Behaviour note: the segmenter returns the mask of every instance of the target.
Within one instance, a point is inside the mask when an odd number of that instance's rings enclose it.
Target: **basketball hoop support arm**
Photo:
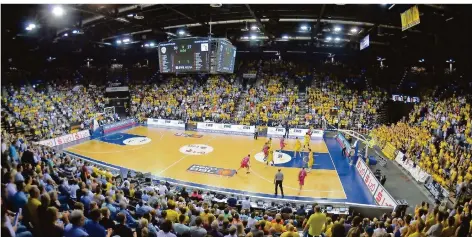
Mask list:
[[[369,143],[365,137],[361,134],[352,130],[339,129],[335,129],[342,133],[344,133],[351,136],[356,138],[357,139],[361,141],[365,144],[365,155],[366,159],[368,157],[368,153]]]

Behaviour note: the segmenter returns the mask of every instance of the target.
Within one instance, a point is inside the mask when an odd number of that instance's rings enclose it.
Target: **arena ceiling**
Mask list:
[[[61,17],[54,17],[51,13],[52,5],[2,5],[2,45],[11,44],[7,51],[11,53],[18,47],[30,50],[44,50],[50,53],[57,51],[59,47],[75,52],[94,52],[96,48],[141,49],[147,44],[155,45],[173,38],[193,36],[208,36],[229,38],[237,47],[239,51],[292,50],[324,51],[343,50],[347,52],[359,52],[359,40],[369,34],[372,48],[378,49],[375,54],[385,50],[406,52],[417,57],[441,55],[441,57],[449,55],[458,57],[459,54],[470,53],[470,27],[472,9],[471,5],[419,5],[421,24],[402,32],[401,27],[400,13],[414,5],[385,4],[359,5],[322,4],[311,5],[293,4],[264,5],[260,4],[227,4],[221,5],[199,4],[195,5],[181,4],[160,4],[134,5],[72,4],[63,5],[66,13]],[[30,32],[24,28],[32,22],[38,27]],[[129,39],[126,44],[116,45],[124,39]]]

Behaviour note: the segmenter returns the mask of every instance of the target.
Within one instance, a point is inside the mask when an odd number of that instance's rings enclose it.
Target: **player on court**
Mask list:
[[[264,161],[266,161],[269,154],[269,146],[268,142],[266,142],[263,147],[264,159]]]
[[[311,138],[312,132],[312,128],[310,127],[307,132],[307,133]]]
[[[281,151],[285,148],[286,144],[283,136],[280,140],[280,151]]]
[[[268,157],[266,162],[266,166],[270,165],[268,164],[272,162],[272,165],[275,165],[274,158],[273,160],[274,156],[273,158],[274,154],[273,155],[274,151],[273,150],[270,146],[268,152]]]
[[[301,143],[299,139],[297,137],[296,139],[295,146],[294,150],[295,150],[294,154],[294,158],[298,157],[297,156],[297,152],[301,157]]]
[[[280,152],[278,156],[278,158],[282,158],[282,150],[285,148],[286,144],[283,136],[280,141]]]
[[[236,171],[236,175],[241,168],[246,168],[247,170],[246,174],[248,174],[251,172],[249,171],[250,165],[250,154],[249,154],[241,160],[241,165]]]
[[[307,164],[308,172],[311,172],[311,170],[313,166],[314,162],[313,153],[309,147],[308,151],[309,149],[309,152]]]
[[[305,149],[305,147],[311,148],[310,147],[310,143],[311,137],[308,132],[307,132],[304,137],[304,144],[303,149]]]
[[[307,172],[306,172],[304,167],[303,166],[298,175],[299,186],[299,190],[298,195],[300,195],[303,185],[304,187],[304,182],[307,175]]]

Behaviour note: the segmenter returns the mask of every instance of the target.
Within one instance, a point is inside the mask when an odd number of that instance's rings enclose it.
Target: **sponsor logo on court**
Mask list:
[[[189,145],[186,145],[180,148],[179,151],[184,154],[189,155],[205,155],[212,152],[213,151],[213,147],[207,145],[201,144],[193,144]]]
[[[221,176],[230,177],[234,175],[235,174],[235,170],[231,169],[228,169],[213,167],[201,165],[192,165],[186,170],[190,172],[195,172],[200,173],[217,175]]]
[[[123,142],[125,145],[129,145],[134,146],[147,144],[147,143],[151,142],[151,139],[147,137],[132,137],[134,138],[130,138],[123,140]]]
[[[283,164],[288,162],[293,158],[287,154],[274,151],[274,159],[273,159],[275,164]],[[264,160],[264,153],[262,152],[260,152],[255,155],[255,159],[260,162],[265,163],[267,162],[265,161]],[[279,159],[279,155],[281,155],[280,157]]]
[[[182,133],[176,133],[173,135],[183,137],[196,138],[200,138],[204,136],[202,135],[196,134]]]

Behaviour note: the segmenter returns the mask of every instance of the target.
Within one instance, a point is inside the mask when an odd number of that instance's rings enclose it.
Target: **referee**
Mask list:
[[[254,140],[257,140],[258,138],[258,137],[259,130],[256,124],[255,129],[254,136]]]
[[[288,139],[289,137],[289,125],[287,120],[285,123],[285,138]]]
[[[284,198],[283,185],[282,186],[283,182],[284,176],[280,169],[278,169],[278,171],[275,175],[274,179],[275,189],[275,196],[277,196],[278,192],[278,186],[280,187],[280,191],[281,191],[282,198]]]

